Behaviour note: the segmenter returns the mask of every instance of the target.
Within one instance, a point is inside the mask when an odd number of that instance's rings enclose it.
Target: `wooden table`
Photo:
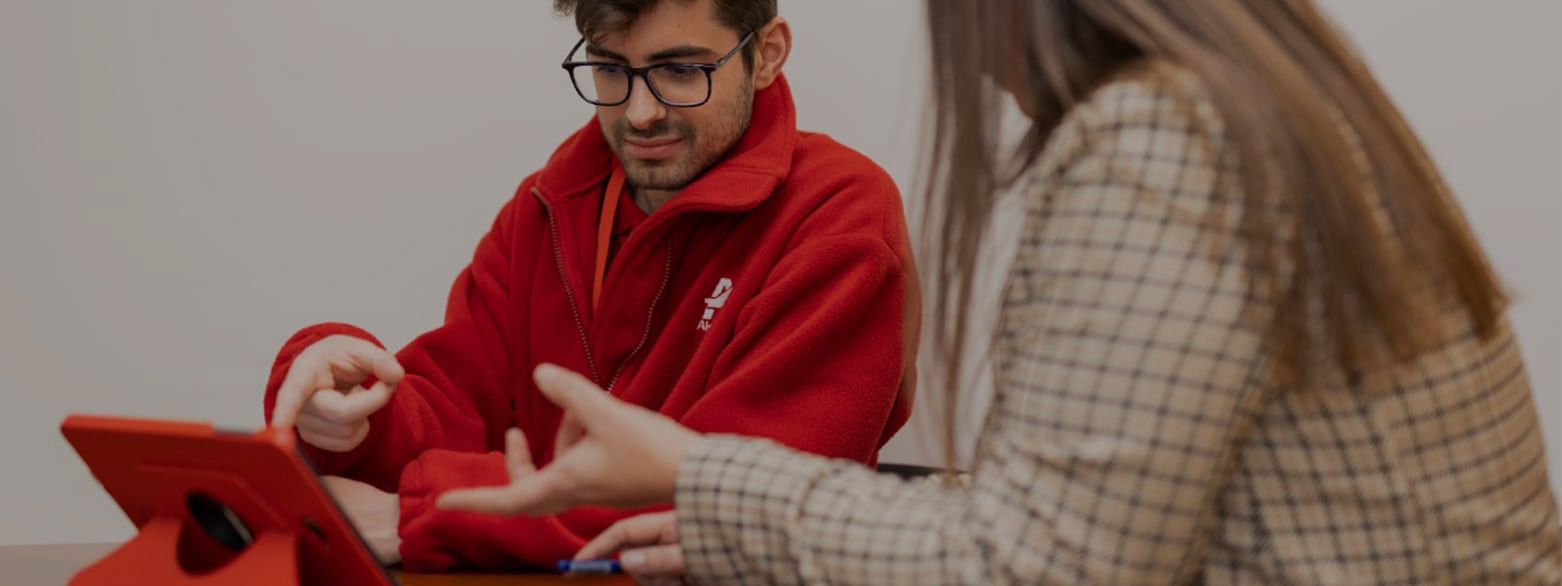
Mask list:
[[[72,545],[44,545],[0,546],[0,586],[64,586],[76,571],[109,552],[116,546],[111,544],[76,544]],[[398,577],[404,586],[537,586],[560,585],[581,586],[617,586],[633,584],[632,580],[624,576],[581,578],[567,578],[558,575],[536,574],[414,574],[398,572]]]

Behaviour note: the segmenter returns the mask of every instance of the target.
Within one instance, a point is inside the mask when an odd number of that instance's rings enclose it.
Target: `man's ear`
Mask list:
[[[754,71],[753,75],[755,90],[761,90],[767,88],[781,75],[782,69],[789,55],[792,44],[792,36],[789,24],[784,18],[776,17],[758,31],[753,41],[755,49]]]

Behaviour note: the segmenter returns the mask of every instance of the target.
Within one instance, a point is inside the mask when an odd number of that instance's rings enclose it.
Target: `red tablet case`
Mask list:
[[[264,430],[251,434],[218,431],[208,424],[72,415],[61,424],[62,433],[139,531],[138,535],[99,561],[79,572],[71,581],[72,586],[228,584],[382,586],[397,582],[376,560],[318,480],[292,433]],[[245,528],[230,534],[228,547],[204,528],[201,519],[213,519],[209,505],[214,501],[228,507],[218,518],[237,521]]]

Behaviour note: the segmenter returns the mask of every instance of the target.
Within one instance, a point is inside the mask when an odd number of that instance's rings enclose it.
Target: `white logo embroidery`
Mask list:
[[[733,284],[730,278],[721,278],[711,296],[705,300],[706,308],[697,327],[699,331],[709,331],[713,319],[717,310],[721,309],[726,303],[732,290]]]

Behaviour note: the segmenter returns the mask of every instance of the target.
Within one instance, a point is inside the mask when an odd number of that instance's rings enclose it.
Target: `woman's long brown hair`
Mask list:
[[[1267,334],[1269,359],[1279,383],[1303,387],[1320,364],[1358,373],[1416,356],[1447,341],[1442,311],[1450,301],[1460,305],[1483,336],[1497,330],[1506,297],[1426,151],[1360,59],[1310,0],[927,0],[934,107],[929,145],[927,191],[915,216],[920,221],[934,385],[941,388],[946,460],[952,463],[962,356],[969,336],[963,311],[970,307],[978,247],[987,230],[996,195],[1036,161],[1049,136],[1067,112],[1107,79],[1136,62],[1161,59],[1191,71],[1221,114],[1228,137],[1237,150],[1243,188],[1240,231],[1253,298],[1267,301],[1249,312]],[[1001,86],[1026,103],[1034,118],[1017,152],[1000,152]]]

